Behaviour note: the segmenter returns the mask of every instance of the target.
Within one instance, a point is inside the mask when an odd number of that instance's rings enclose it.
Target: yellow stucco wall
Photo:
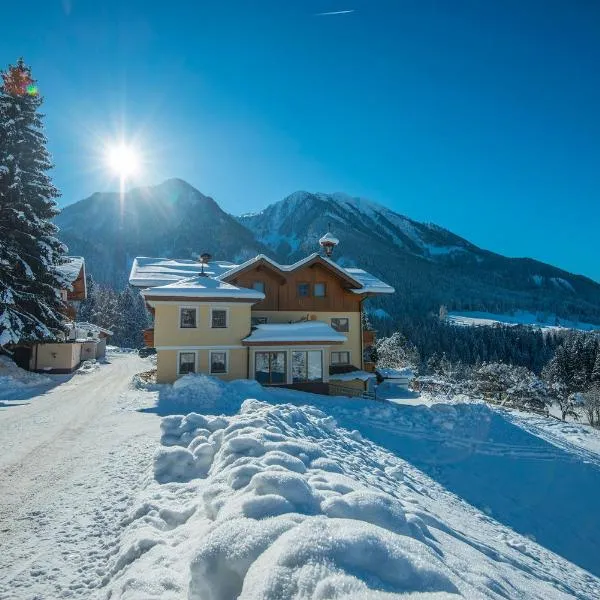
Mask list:
[[[251,316],[267,317],[269,323],[287,323],[291,321],[298,321],[306,317],[307,313],[303,311],[251,311],[251,304],[203,303],[173,303],[155,304],[155,346],[157,350],[157,380],[162,383],[175,381],[178,376],[178,351],[193,351],[197,353],[197,372],[209,374],[209,349],[220,350],[227,350],[229,358],[228,374],[215,375],[226,380],[248,377],[248,348],[240,348],[243,339],[249,335],[251,327]],[[324,349],[324,373],[325,377],[331,361],[329,352],[350,351],[350,364],[362,368],[361,324],[359,312],[310,312],[317,315],[317,319],[329,324],[332,317],[344,317],[349,319],[349,332],[343,334],[349,339],[346,343],[332,346]],[[197,328],[179,328],[180,319],[179,315],[181,306],[196,308],[197,312]],[[211,324],[210,308],[228,309],[228,328],[212,329]]]
[[[326,365],[330,365],[330,352],[350,351],[350,364],[362,369],[361,321],[359,312],[320,312],[312,311],[308,314],[315,314],[318,320],[330,324],[331,318],[340,317],[349,319],[349,332],[343,333],[348,339],[346,343],[338,345],[332,345],[326,352]],[[306,317],[307,311],[252,311],[252,317],[268,317],[268,323],[287,323],[291,321],[297,321]]]
[[[179,347],[192,346],[206,346],[241,345],[241,340],[250,334],[250,304],[239,304],[215,303],[210,305],[197,303],[175,303],[163,304],[157,303],[155,307],[154,343],[157,348],[167,346]],[[197,309],[197,328],[180,328],[179,306],[191,307]],[[210,312],[211,308],[228,310],[228,327],[211,329],[211,319]]]
[[[162,383],[171,383],[179,377],[178,372],[178,350],[157,350],[157,382]],[[213,374],[212,376],[225,380],[229,380],[247,378],[248,357],[248,350],[245,348],[227,350],[228,357],[227,374]],[[209,354],[210,350],[186,350],[184,346],[180,351],[192,351],[196,353],[196,372],[205,374],[209,374]],[[219,347],[214,350],[220,351]]]

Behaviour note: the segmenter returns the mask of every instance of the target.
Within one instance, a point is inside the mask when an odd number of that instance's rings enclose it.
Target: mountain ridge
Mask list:
[[[98,193],[66,207],[56,220],[61,236],[72,252],[85,256],[91,273],[101,282],[116,286],[124,285],[131,262],[136,255],[147,255],[186,258],[208,251],[218,259],[241,261],[263,252],[282,262],[293,262],[318,248],[318,240],[330,225],[341,242],[334,256],[342,265],[363,267],[396,287],[397,292],[392,298],[376,298],[370,303],[395,317],[400,311],[423,312],[436,311],[442,303],[452,310],[482,310],[501,313],[512,310],[527,310],[600,323],[600,284],[583,275],[575,274],[531,258],[511,258],[483,249],[437,224],[418,222],[375,202],[340,192],[329,194],[298,191],[256,213],[234,216],[222,210],[216,201],[181,179],[169,179],[159,185],[133,189],[127,192],[121,206],[119,193]]]

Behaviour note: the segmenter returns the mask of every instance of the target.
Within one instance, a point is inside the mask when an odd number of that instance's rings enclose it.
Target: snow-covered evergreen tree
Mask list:
[[[29,68],[20,59],[16,66],[10,66],[2,75],[0,87],[0,347],[20,341],[33,341],[53,339],[62,328],[64,307],[59,291],[67,287],[56,267],[67,250],[56,237],[57,229],[51,219],[59,213],[55,199],[60,195],[47,173],[52,167],[43,132],[42,115],[38,112],[43,100],[38,93]]]
[[[128,286],[120,293],[118,301],[118,311],[119,317],[113,341],[124,347],[137,348],[143,346],[143,331],[148,325],[148,316],[144,304],[144,300],[138,292],[134,291]]]

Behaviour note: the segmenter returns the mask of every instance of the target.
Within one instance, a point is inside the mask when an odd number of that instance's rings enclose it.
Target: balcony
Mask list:
[[[144,343],[146,347],[154,347],[154,328],[149,328],[144,330],[143,331],[143,337]]]

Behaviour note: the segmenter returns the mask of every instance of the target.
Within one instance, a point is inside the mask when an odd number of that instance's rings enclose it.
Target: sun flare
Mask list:
[[[116,146],[109,148],[107,152],[107,157],[108,165],[112,171],[116,172],[121,177],[127,177],[137,174],[140,168],[140,158],[138,152],[132,147],[122,143]]]

